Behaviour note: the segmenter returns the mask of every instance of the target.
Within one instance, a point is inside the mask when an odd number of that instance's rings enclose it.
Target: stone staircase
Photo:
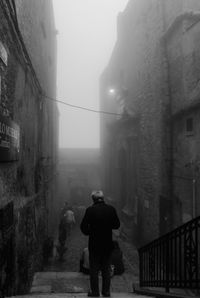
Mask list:
[[[85,298],[87,297],[87,293],[60,293],[55,294],[51,293],[52,294],[40,294],[17,296],[12,297],[12,298],[16,297],[17,298]],[[147,296],[140,295],[128,293],[112,293],[111,296],[111,298],[142,298],[146,297],[147,298]]]
[[[88,276],[78,272],[37,272],[34,277],[31,290],[29,295],[17,296],[19,298],[44,298],[48,297],[53,298],[76,298],[74,297],[80,298],[87,297],[88,288],[89,284],[89,278]],[[132,293],[132,284],[133,282],[132,277],[127,274],[124,274],[120,276],[114,276],[111,281],[111,297],[122,298],[131,298],[148,297],[143,295],[139,295]],[[101,283],[101,276],[100,281]]]

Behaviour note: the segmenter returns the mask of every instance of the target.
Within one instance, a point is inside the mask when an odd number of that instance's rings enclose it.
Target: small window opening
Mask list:
[[[188,118],[186,121],[186,131],[189,132],[193,132],[194,128],[193,118]]]

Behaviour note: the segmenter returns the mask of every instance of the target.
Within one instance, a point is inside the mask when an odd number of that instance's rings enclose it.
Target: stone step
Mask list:
[[[34,276],[32,287],[30,293],[34,294],[39,293],[83,293],[88,291],[89,287],[89,276],[78,272],[37,272]],[[111,280],[111,291],[116,293],[125,292],[129,293],[133,292],[134,276],[125,273],[119,276],[114,276]],[[100,284],[101,289],[101,277],[99,278]]]
[[[44,280],[59,279],[63,278],[67,279],[76,278],[82,277],[80,278],[88,278],[88,276],[83,274],[79,272],[55,272],[49,271],[51,272],[37,272],[35,273],[33,282],[37,283],[38,280]]]
[[[32,287],[30,291],[31,294],[42,293],[81,293],[86,292],[88,288],[87,286],[89,278],[88,276],[78,272],[37,272],[34,276]]]
[[[35,294],[19,296],[8,297],[11,298],[84,298],[88,297],[87,294],[88,293],[62,293],[56,294],[50,293],[52,294]],[[118,293],[112,292],[111,295],[112,298],[146,298],[149,296],[140,295],[132,293]]]

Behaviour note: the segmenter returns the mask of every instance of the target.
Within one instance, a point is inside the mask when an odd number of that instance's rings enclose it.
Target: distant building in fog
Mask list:
[[[0,277],[0,290],[7,296],[28,292],[34,271],[41,270],[42,260],[42,249],[45,238],[52,232],[51,224],[51,206],[55,197],[55,174],[56,166],[58,126],[58,112],[56,104],[45,99],[43,93],[55,98],[56,90],[56,34],[51,0],[43,0],[39,1],[31,0],[2,0],[0,6],[0,113],[0,248],[1,257],[0,266]]]
[[[83,148],[77,148],[73,149],[67,148],[65,149],[60,149],[59,152],[58,175],[58,208],[61,209],[65,201],[68,201],[70,205],[74,205],[78,206],[82,205],[87,206],[92,203],[90,196],[92,190],[100,188],[100,178],[99,149],[95,149],[91,148],[87,149]]]
[[[198,198],[200,190],[200,136],[198,132],[200,127],[200,108],[199,104],[200,92],[200,43],[199,39],[200,29],[200,2],[192,0],[130,0],[124,12],[118,15],[118,38],[109,63],[101,77],[101,109],[122,114],[119,116],[101,117],[101,144],[104,168],[104,185],[111,198],[119,209],[123,223],[122,229],[129,239],[133,239],[136,243],[143,244],[176,227],[200,214],[200,202]]]

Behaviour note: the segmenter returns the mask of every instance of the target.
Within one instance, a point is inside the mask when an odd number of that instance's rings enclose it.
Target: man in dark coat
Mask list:
[[[91,292],[88,293],[88,296],[95,297],[99,297],[99,290],[98,275],[100,270],[102,273],[102,294],[105,298],[110,296],[110,259],[113,246],[112,237],[112,229],[118,229],[120,226],[120,222],[116,212],[115,208],[105,203],[103,193],[102,191],[93,191],[91,196],[93,200],[93,205],[87,208],[84,216],[82,220],[80,228],[83,233],[84,234],[89,236],[89,246],[88,244],[89,251],[90,273],[90,278]]]

